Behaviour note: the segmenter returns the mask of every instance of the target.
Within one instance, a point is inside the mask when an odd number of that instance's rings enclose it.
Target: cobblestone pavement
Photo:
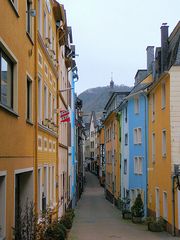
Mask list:
[[[75,213],[76,214],[73,225],[72,229],[69,235],[69,240],[119,240],[141,240],[157,240],[162,239],[166,240],[171,239],[176,240],[180,240],[180,238],[173,237],[165,232],[161,233],[154,233],[147,231],[147,227],[143,225],[134,224],[130,221],[124,220],[121,217],[120,211],[104,198],[104,189],[100,187],[97,179],[91,172],[86,174],[87,181],[87,185],[84,193],[81,199],[78,203]]]

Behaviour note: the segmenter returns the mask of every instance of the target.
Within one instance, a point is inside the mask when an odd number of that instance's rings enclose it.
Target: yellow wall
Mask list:
[[[169,119],[170,113],[170,79],[168,75],[167,75],[160,79],[159,82],[154,84],[150,92],[149,97],[149,160],[148,183],[148,207],[152,212],[156,213],[156,202],[155,189],[159,187],[160,199],[160,216],[164,217],[163,216],[163,191],[167,192],[168,206],[168,217],[167,219],[170,224],[172,223],[172,202],[171,171],[171,149],[170,126],[170,117]],[[162,157],[162,129],[166,129],[166,140],[167,152],[166,157]],[[166,105],[163,110],[161,106],[162,92],[162,82],[164,82],[166,87]],[[155,134],[155,163],[152,163],[152,135],[153,131]],[[155,121],[152,121],[152,96],[153,92],[155,95]]]
[[[106,180],[109,172],[113,177],[113,166],[112,161],[107,161],[108,150],[109,151],[110,151],[112,156],[113,147],[114,148],[115,152],[116,150],[114,160],[115,158],[114,165],[114,173],[115,179],[114,177],[115,184],[115,188],[114,197],[117,199],[119,197],[120,193],[120,159],[119,148],[120,150],[119,143],[119,123],[116,117],[116,112],[115,114],[114,112],[109,115],[104,124],[105,128],[106,139],[105,142],[106,160]],[[114,124],[115,126],[115,137],[112,133],[113,136],[112,137],[108,139],[107,136],[107,132],[109,128],[110,131],[110,127],[114,132]],[[110,184],[108,185],[106,184],[108,191],[113,194],[113,188],[112,184],[113,178],[112,176],[112,180]]]
[[[0,25],[0,40],[1,44],[5,45],[6,50],[15,57],[18,62],[16,65],[18,74],[16,75],[18,83],[17,110],[18,117],[0,107],[0,120],[1,124],[0,131],[0,171],[6,171],[6,222],[6,239],[12,239],[12,228],[14,225],[14,208],[14,190],[15,192],[14,182],[15,170],[19,169],[32,168],[33,166],[34,144],[34,126],[26,122],[26,83],[27,73],[32,77],[32,93],[34,88],[34,48],[32,42],[26,33],[26,1],[19,1],[17,15],[10,1],[1,1],[0,14],[1,18]],[[33,111],[33,122],[34,120],[34,100],[32,101]]]

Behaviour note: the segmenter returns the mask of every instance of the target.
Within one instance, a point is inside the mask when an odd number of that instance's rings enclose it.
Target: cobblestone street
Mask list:
[[[119,239],[124,240],[147,239],[145,240],[172,239],[176,240],[180,238],[173,237],[165,232],[161,233],[154,233],[147,231],[147,226],[133,224],[132,221],[122,220],[121,216],[120,211],[104,198],[104,189],[100,187],[97,179],[92,173],[86,173],[87,181],[87,185],[84,193],[81,200],[80,200],[76,209],[76,214],[73,225],[72,229],[69,235],[69,240],[100,240]]]

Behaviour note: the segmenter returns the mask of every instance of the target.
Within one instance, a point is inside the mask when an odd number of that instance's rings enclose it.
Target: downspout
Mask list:
[[[34,158],[34,198],[35,214],[38,214],[38,195],[37,191],[38,189],[37,184],[38,186],[38,179],[37,181],[38,175],[38,162],[37,158],[38,154],[37,155],[38,147],[37,148],[38,140],[37,142],[38,135],[38,99],[37,101],[38,95],[38,82],[37,65],[38,67],[37,60],[38,58],[37,53],[38,55],[37,46],[38,37],[37,34],[38,34],[37,29],[37,20],[38,22],[37,15],[34,19],[34,62],[35,82],[35,130],[34,143],[35,147]],[[38,12],[38,1],[36,0],[34,4],[35,11]]]
[[[173,175],[172,178],[172,235],[175,236],[176,235],[175,228],[175,189],[174,185],[175,175]]]
[[[56,116],[57,136],[58,134],[56,141],[56,167],[55,171],[56,175],[55,181],[56,179],[56,198],[57,208],[57,212],[56,216],[58,217],[59,205],[59,121],[58,123],[59,119],[59,113],[57,113]],[[57,89],[56,87],[57,93],[56,92],[57,101],[57,108],[59,111],[59,88],[60,90],[59,81],[59,77],[57,79]],[[57,39],[56,44],[56,58],[58,62],[59,56],[59,51],[60,49],[59,42]],[[59,73],[59,69],[60,65],[58,64],[57,68],[57,72]],[[60,29],[57,29],[57,34],[59,30]],[[59,76],[59,74],[57,75]]]
[[[145,92],[143,90],[143,94],[142,94],[145,100],[145,149],[146,165],[146,215],[147,215],[148,199],[148,149],[147,144],[148,146],[147,131],[147,118],[148,120],[147,116],[148,112],[147,111],[147,96]]]

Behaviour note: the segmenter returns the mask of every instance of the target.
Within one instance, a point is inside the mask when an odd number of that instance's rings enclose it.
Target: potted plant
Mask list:
[[[122,218],[125,219],[131,219],[132,215],[131,216],[130,205],[130,199],[126,197],[126,198],[123,199],[125,200],[121,200],[120,205],[120,206],[122,213]]]
[[[166,225],[166,221],[162,218],[161,217],[157,218],[150,216],[152,217],[148,217],[146,220],[147,226],[148,226],[148,230],[154,232],[161,232],[165,230]]]
[[[137,223],[141,223],[142,221],[143,216],[144,218],[144,206],[141,196],[141,194],[138,194],[134,203],[132,207],[131,206],[132,218],[132,222]]]

